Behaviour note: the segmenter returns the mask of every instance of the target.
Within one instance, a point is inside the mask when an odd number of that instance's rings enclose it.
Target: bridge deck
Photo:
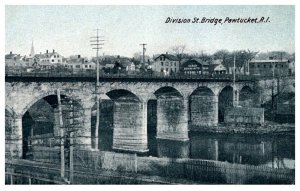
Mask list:
[[[99,82],[114,82],[118,81],[127,82],[229,82],[233,81],[232,75],[199,75],[195,76],[189,75],[180,75],[166,76],[146,74],[137,74],[133,75],[121,74],[113,74],[105,75],[101,74],[99,78]],[[19,81],[38,82],[42,82],[46,81],[57,82],[61,81],[72,82],[78,82],[76,81],[85,82],[96,82],[96,75],[89,73],[76,73],[72,74],[66,73],[41,73],[23,72],[21,73],[6,73],[5,77],[5,81]],[[236,81],[253,81],[256,79],[251,76],[238,75],[240,76],[236,76]]]

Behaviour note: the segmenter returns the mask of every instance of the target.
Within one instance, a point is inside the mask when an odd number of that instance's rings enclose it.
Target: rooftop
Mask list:
[[[179,61],[179,59],[175,56],[171,54],[165,53],[167,54],[161,54],[153,60],[156,60],[162,56],[168,59],[168,60],[175,61]]]
[[[281,60],[280,58],[280,60],[276,59],[277,60],[273,59],[271,60],[251,60],[250,63],[277,63],[288,62],[288,60],[286,59]]]

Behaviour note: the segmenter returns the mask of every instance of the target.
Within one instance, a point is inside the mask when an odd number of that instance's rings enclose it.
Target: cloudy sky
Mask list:
[[[133,56],[134,53],[142,51],[141,43],[147,43],[147,50],[146,54],[151,55],[168,51],[170,52],[170,47],[178,45],[185,45],[187,52],[195,53],[200,52],[212,53],[220,49],[236,50],[243,49],[247,49],[264,52],[268,51],[279,50],[290,52],[294,52],[295,46],[295,11],[294,6],[179,6],[36,6],[10,6],[5,6],[5,53],[11,51],[25,55],[30,53],[31,44],[33,39],[36,53],[55,50],[64,56],[79,54],[90,57],[95,55],[95,51],[92,50],[89,42],[90,36],[94,36],[94,28],[101,28],[106,41],[101,54],[114,55]],[[226,17],[235,18],[252,18],[269,17],[270,22],[253,24],[199,24],[189,23],[185,24],[165,23],[167,17],[192,19],[195,17],[218,18],[225,19]]]

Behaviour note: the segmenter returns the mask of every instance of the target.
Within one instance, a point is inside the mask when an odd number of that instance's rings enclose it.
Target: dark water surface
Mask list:
[[[284,168],[295,169],[295,135],[256,135],[234,134],[223,134],[201,133],[197,133],[191,132],[189,135],[189,141],[177,141],[157,139],[155,138],[155,134],[148,134],[148,145],[149,151],[146,155],[150,156],[159,157],[180,158],[203,159],[221,161],[226,161],[230,163],[257,165],[262,165],[274,168]],[[106,131],[99,134],[100,136],[100,141],[99,145],[101,150],[112,150],[112,131]]]

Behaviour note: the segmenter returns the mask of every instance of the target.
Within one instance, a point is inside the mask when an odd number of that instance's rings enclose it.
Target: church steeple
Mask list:
[[[30,55],[32,58],[35,54],[33,42],[33,41],[32,39],[32,44],[30,54]]]

